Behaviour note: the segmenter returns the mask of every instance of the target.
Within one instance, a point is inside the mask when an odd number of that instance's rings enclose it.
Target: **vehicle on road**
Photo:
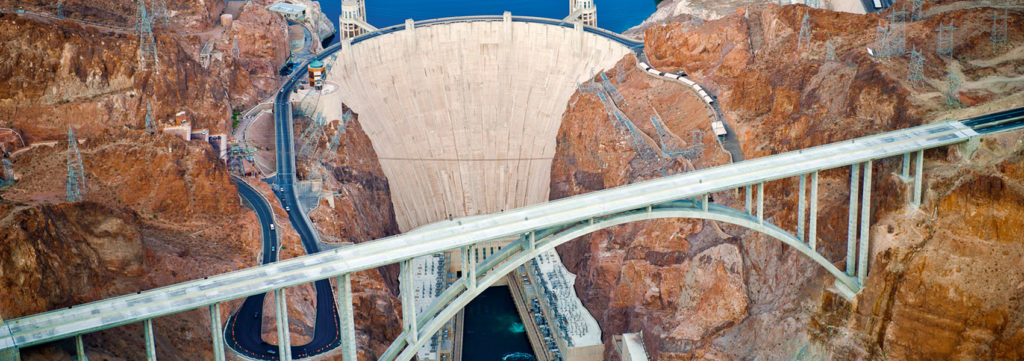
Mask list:
[[[271,231],[275,230],[275,226],[272,222],[269,227],[269,228]]]

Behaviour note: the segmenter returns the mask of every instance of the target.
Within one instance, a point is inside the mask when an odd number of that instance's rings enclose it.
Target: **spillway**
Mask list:
[[[341,100],[359,114],[362,127],[371,140],[390,185],[397,221],[402,232],[446,218],[486,214],[548,201],[550,169],[562,115],[577,83],[587,80],[601,70],[611,67],[631,50],[626,46],[590,32],[555,25],[506,21],[481,21],[423,26],[382,35],[343,48],[333,59],[328,59]]]

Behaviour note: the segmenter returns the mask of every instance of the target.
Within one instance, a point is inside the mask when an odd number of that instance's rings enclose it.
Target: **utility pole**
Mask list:
[[[147,101],[147,111],[145,119],[145,128],[147,133],[151,135],[154,134],[156,130],[155,127],[152,110],[150,105]]]
[[[805,12],[803,17],[799,34],[798,45],[798,50],[803,50],[809,47],[811,39],[811,32],[809,22],[809,16],[807,12]]]
[[[959,88],[961,83],[959,77],[950,70],[947,74],[947,90],[944,95],[947,106],[952,107],[958,107],[961,103],[958,97]]]
[[[911,20],[916,21],[923,19],[923,6],[924,0],[912,0]]]
[[[956,28],[951,20],[950,25],[945,25],[940,22],[940,26],[937,30],[939,34],[937,40],[937,49],[936,51],[939,55],[952,56],[954,45],[954,32]]]
[[[910,52],[910,61],[908,64],[908,80],[914,88],[924,82],[923,71],[923,64],[924,60],[922,54],[916,50],[916,45]]]
[[[68,202],[74,202],[82,200],[82,190],[85,186],[84,168],[79,150],[77,141],[72,129],[69,125],[68,136],[68,142],[67,163],[68,175],[66,187],[66,198]]]
[[[137,10],[137,29],[139,32],[139,61],[141,69],[146,69],[152,66],[156,73],[159,74],[159,61],[156,42],[152,32],[152,17],[147,13],[144,1],[139,0]]]
[[[992,29],[990,39],[994,46],[1005,46],[1007,41],[1007,34],[1008,20],[1007,11],[1005,8],[1003,14],[999,14],[998,10],[993,10],[992,25]]]

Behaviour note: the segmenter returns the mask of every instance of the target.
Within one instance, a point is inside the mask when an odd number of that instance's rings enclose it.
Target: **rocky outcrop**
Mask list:
[[[325,154],[315,164],[310,160],[300,161],[300,169],[315,169],[310,173],[300,173],[301,178],[322,180],[324,188],[330,191],[320,200],[319,206],[311,212],[310,217],[319,230],[322,239],[331,246],[360,243],[382,238],[400,233],[396,222],[391,200],[390,188],[371,143],[358,121],[358,115],[353,115],[352,120],[343,123],[339,121],[335,129],[325,128],[325,134],[317,141],[316,150]],[[360,359],[377,359],[401,331],[398,294],[398,269],[396,264],[356,273],[353,277],[353,301]],[[339,145],[333,153],[326,149],[331,139],[335,136],[335,132],[342,132]],[[340,355],[339,349],[329,355]],[[327,197],[332,197],[334,202],[328,202]]]
[[[973,153],[955,147],[926,153],[926,205],[919,211],[906,206],[907,185],[895,176],[898,160],[874,162],[872,269],[866,290],[851,304],[827,291],[832,280],[818,265],[775,240],[730,225],[684,220],[659,220],[618,226],[580,238],[558,248],[568,268],[579,275],[577,292],[600,323],[605,336],[643,330],[648,353],[657,360],[722,359],[772,359],[822,357],[841,359],[879,359],[1020,358],[1021,278],[1008,260],[1019,259],[1020,243],[1001,239],[999,235],[1017,232],[1020,155],[1019,133],[1010,140],[986,141],[969,164],[961,159]],[[928,49],[936,42],[934,29],[940,21],[962,23],[968,38],[955,48],[956,61],[925,51],[925,82],[916,86],[906,81],[907,63],[904,57],[887,60],[870,57],[863,49],[874,46],[871,31],[881,16],[834,13],[797,6],[750,6],[699,27],[678,22],[647,28],[645,52],[652,65],[664,71],[683,70],[717,96],[725,116],[739,136],[745,158],[755,158],[949,118],[962,118],[1024,105],[1011,80],[1020,76],[1012,48],[991,48],[982,16],[991,9],[959,10],[954,6],[906,26],[908,48]],[[661,176],[634,170],[667,168],[663,160],[646,160],[630,151],[625,139],[590,119],[603,120],[601,104],[577,94],[563,118],[552,182],[552,199]],[[837,264],[844,264],[849,170],[821,172],[818,251]],[[795,229],[797,180],[791,179],[766,183],[766,218],[786,229]],[[947,70],[962,76],[960,101],[974,108],[949,110],[941,98]],[[813,32],[810,46],[798,48],[797,39],[803,14],[809,14]],[[742,208],[742,192],[714,193],[715,203]],[[674,91],[657,87],[639,90],[640,96]],[[826,60],[825,41],[835,46],[836,60]],[[708,166],[722,163],[702,158],[691,162]],[[606,360],[618,360],[616,352],[607,347]],[[978,226],[961,226],[968,214]],[[1011,20],[1011,29],[1023,25]]]
[[[252,4],[241,15],[241,25],[236,26],[240,58],[224,58],[205,69],[198,60],[207,33],[177,33],[173,27],[157,26],[153,31],[159,55],[159,72],[143,68],[138,61],[139,39],[132,22],[126,23],[127,29],[113,29],[72,20],[59,20],[28,14],[7,13],[0,16],[0,33],[6,34],[5,50],[0,59],[0,125],[21,130],[27,142],[64,138],[69,124],[73,125],[80,137],[94,137],[110,129],[128,128],[144,129],[147,104],[152,107],[156,126],[172,125],[172,114],[185,110],[194,128],[208,128],[212,133],[227,132],[231,129],[231,110],[242,104],[252,104],[276,89],[278,77],[276,71],[288,56],[282,18]],[[222,37],[220,46],[225,54],[231,54],[231,37]]]
[[[1,227],[7,230],[0,243],[0,280],[7,296],[0,303],[0,314],[8,319],[204,277],[250,266],[259,249],[259,231],[254,214],[243,210],[234,195],[221,197],[235,191],[222,166],[208,156],[208,147],[166,137],[149,140],[136,134],[136,142],[119,142],[113,138],[95,138],[82,145],[86,174],[85,202],[57,203],[64,195],[64,150],[41,146],[17,157],[16,164],[24,175],[16,184],[3,192]],[[189,360],[209,353],[208,317],[204,311],[192,311],[157,319],[154,324],[159,358]],[[84,335],[90,357],[128,360],[144,358],[140,327],[133,325]],[[67,359],[68,351],[59,344],[25,351],[25,359]],[[230,302],[223,310],[229,313]]]

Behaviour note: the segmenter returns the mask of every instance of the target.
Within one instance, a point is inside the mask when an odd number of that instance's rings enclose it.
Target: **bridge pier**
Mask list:
[[[275,306],[277,323],[278,348],[280,361],[291,361],[290,335],[288,322],[287,309],[287,304],[285,290],[286,289],[282,288],[275,291]]]
[[[75,338],[76,355],[78,361],[86,361],[88,360],[84,350],[84,346],[82,338],[82,335],[76,335]]]
[[[804,197],[805,195],[806,181],[806,174],[802,174],[799,178],[798,208],[798,224],[797,237],[802,243],[804,240],[805,205],[805,201]]]
[[[757,217],[759,224],[764,225],[764,182],[757,184],[758,193],[757,194]]]
[[[868,268],[870,223],[871,215],[870,211],[871,205],[872,160],[868,160],[864,165],[863,181],[864,185],[863,188],[860,231],[860,246],[858,258],[858,281],[861,287],[863,287],[866,279]]]
[[[405,260],[400,263],[400,293],[402,306],[403,322],[403,331],[407,334],[406,339],[409,344],[415,344],[418,340],[418,329],[415,305],[414,291],[414,280],[411,260]]]
[[[916,152],[916,159],[914,179],[914,191],[913,205],[920,207],[922,200],[922,185],[923,163],[923,154],[924,150],[923,149]]]
[[[156,359],[154,339],[152,325],[152,319],[146,319],[144,322],[144,332],[146,352],[146,357],[148,361],[155,361]]]
[[[810,200],[810,220],[808,239],[809,246],[812,251],[816,252],[816,233],[818,192],[818,170],[812,173],[811,181]]]
[[[338,301],[340,325],[342,356],[342,361],[357,361],[357,349],[355,337],[353,305],[351,283],[351,274],[345,274],[337,278],[338,296]]]
[[[857,209],[859,186],[859,170],[860,164],[853,164],[851,167],[851,178],[849,206],[848,225],[846,268],[845,269],[847,276],[853,277],[855,274],[855,264],[856,244],[854,243],[856,238]]]
[[[210,321],[212,336],[214,359],[216,361],[224,361],[225,357],[223,333],[221,325],[221,319],[220,304],[216,303],[209,306],[210,316]]]

